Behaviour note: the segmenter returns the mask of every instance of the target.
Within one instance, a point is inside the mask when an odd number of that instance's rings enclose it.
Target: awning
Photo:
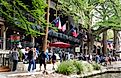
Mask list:
[[[57,42],[53,43],[48,44],[50,45],[48,46],[53,47],[65,48],[69,48],[71,45],[67,43],[61,42]]]
[[[67,41],[67,40],[71,42],[78,43],[80,43],[80,40],[77,38],[67,35],[60,33],[54,32],[53,30],[49,30],[48,35],[53,37],[62,39]]]

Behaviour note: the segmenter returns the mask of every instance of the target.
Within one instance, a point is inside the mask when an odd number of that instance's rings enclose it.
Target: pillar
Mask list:
[[[6,30],[7,30],[4,25],[3,27],[2,25],[3,29],[3,50],[6,50]]]

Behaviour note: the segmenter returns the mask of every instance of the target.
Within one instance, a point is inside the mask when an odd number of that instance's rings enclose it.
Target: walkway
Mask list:
[[[22,72],[19,71],[17,72],[4,72],[0,73],[0,78],[10,78],[16,76],[23,76],[27,75],[25,76],[35,75],[42,74],[43,71],[39,72],[33,72],[29,73],[31,72],[28,73],[27,71],[20,71]],[[119,62],[113,62],[112,65],[108,65],[107,67],[103,67],[103,69],[107,69],[110,68],[108,69],[113,68],[121,68],[121,61],[117,61]],[[52,70],[53,66],[52,64],[47,64],[47,72],[50,74],[54,72],[54,70]],[[57,68],[57,65],[56,66]],[[42,69],[43,69],[43,68],[42,67]]]
[[[42,71],[40,73],[39,71],[33,72],[23,71],[9,72],[0,72],[0,78],[8,78],[14,76],[23,76],[27,75],[25,76],[33,75],[42,74],[44,70],[44,66],[42,66]],[[47,64],[47,70],[46,70],[48,74],[55,72],[54,71],[53,69],[52,71],[53,65],[51,64]],[[54,66],[57,68],[57,65]]]
[[[1,72],[0,77],[1,78],[7,78],[5,74],[4,76]]]
[[[118,62],[112,62],[112,64],[111,65],[107,65],[107,67],[104,67],[108,69],[109,68],[121,68],[121,61],[116,61]]]

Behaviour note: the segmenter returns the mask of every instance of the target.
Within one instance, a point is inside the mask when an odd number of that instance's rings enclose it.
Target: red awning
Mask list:
[[[57,47],[62,48],[66,48],[70,47],[70,44],[62,42],[57,42],[53,43],[50,43],[49,46],[52,47]]]

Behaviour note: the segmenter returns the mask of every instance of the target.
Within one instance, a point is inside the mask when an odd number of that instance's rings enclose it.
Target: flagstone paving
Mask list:
[[[13,72],[1,72],[0,74],[0,78],[69,78],[69,77],[61,74],[53,73],[54,71],[50,68],[52,68],[52,65],[49,65],[50,69],[47,70],[48,74],[43,74],[41,70],[41,72],[31,72],[23,71],[19,72],[21,71]],[[121,62],[113,62],[112,65],[108,65],[108,66],[104,68],[105,70],[105,68],[118,67],[120,68],[121,66]]]

